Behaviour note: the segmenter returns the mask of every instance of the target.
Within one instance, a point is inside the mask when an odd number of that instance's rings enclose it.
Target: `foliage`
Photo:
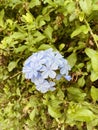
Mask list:
[[[0,130],[72,130],[94,130],[98,130],[98,21],[98,0],[0,0],[0,66]],[[52,92],[48,92],[43,94],[36,90],[34,84],[29,80],[25,80],[24,76],[21,71],[23,66],[24,61],[33,53],[37,52],[40,50],[45,50],[49,48],[52,48],[59,51],[68,61],[72,68],[71,72],[72,80],[69,82],[62,78],[60,81],[57,81],[56,90]]]

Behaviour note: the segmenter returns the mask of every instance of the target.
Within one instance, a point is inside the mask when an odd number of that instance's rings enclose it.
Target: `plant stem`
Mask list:
[[[97,47],[98,49],[98,45],[97,40],[96,40],[94,35],[95,35],[92,31],[91,26],[90,28],[89,24],[86,19],[84,20],[88,28],[90,33],[92,36]]]

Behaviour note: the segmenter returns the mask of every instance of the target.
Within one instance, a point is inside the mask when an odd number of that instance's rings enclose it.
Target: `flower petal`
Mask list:
[[[56,72],[52,71],[49,73],[49,77],[53,79],[56,77]]]

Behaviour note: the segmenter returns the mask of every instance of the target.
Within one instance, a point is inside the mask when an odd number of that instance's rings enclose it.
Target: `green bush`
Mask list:
[[[98,130],[98,0],[0,0],[0,66],[0,130]],[[21,71],[23,66],[24,61],[34,52],[47,49],[52,48],[59,51],[68,61],[72,68],[71,72],[72,80],[68,82],[62,79],[61,81],[57,83],[56,90],[52,92],[48,92],[44,94],[41,93],[36,90],[34,84],[30,81],[25,79]]]

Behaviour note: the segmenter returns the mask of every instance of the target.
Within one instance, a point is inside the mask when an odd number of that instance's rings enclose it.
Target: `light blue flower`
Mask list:
[[[63,61],[61,60],[63,60],[63,56],[58,52],[55,52],[55,55],[53,60],[55,64],[56,64],[60,67],[61,66]]]
[[[46,79],[47,78],[49,77],[53,79],[54,78],[56,77],[56,72],[54,71],[58,69],[58,66],[53,63],[54,62],[50,62],[48,63],[44,66],[43,67],[41,70],[42,72],[42,77]]]
[[[37,77],[38,75],[38,71],[41,67],[42,66],[37,66],[33,63],[30,62],[28,65],[24,66],[22,72],[25,73],[25,77],[26,79],[30,79],[34,77]]]
[[[66,74],[67,76],[69,72],[70,69],[71,71],[71,68],[67,61],[68,60],[64,60],[63,59],[62,64],[60,67],[60,74],[62,75]]]
[[[38,76],[31,79],[32,82],[36,85],[42,84],[45,79],[39,74]]]
[[[70,75],[63,75],[59,74],[56,76],[56,80],[60,80],[63,76],[66,80],[70,81],[72,78]]]
[[[60,80],[62,77],[61,73],[60,75],[59,73],[56,77],[56,80]]]
[[[50,81],[50,83],[49,81],[50,86],[49,90],[53,91],[57,88],[53,87],[55,86],[55,82]]]
[[[42,63],[43,64],[46,62],[44,56],[44,52],[42,51],[39,53],[35,53],[33,54],[25,61],[24,66],[22,72],[25,73],[25,78],[27,79],[31,79],[38,76],[38,73],[42,67]]]
[[[36,89],[41,92],[44,93],[46,93],[49,89],[50,86],[47,80],[44,80],[44,81],[36,85]]]
[[[65,75],[67,76],[64,76],[66,80],[70,81],[72,78],[70,75]]]
[[[56,84],[54,83],[50,83],[46,80],[43,80],[43,81],[36,85],[36,89],[41,92],[44,93],[45,93],[50,90],[52,91],[56,89],[52,87]]]
[[[31,61],[38,65],[41,65],[46,63],[46,59],[45,56],[46,58],[44,51],[40,51],[39,53],[34,53],[32,57]]]
[[[66,59],[63,58],[63,57],[58,51],[54,52],[52,48],[49,49],[44,51],[40,51],[36,53],[34,53],[28,58],[27,59],[24,63],[24,65],[22,71],[25,75],[26,80],[27,79],[31,79],[32,82],[36,85],[36,89],[41,92],[44,93],[48,91],[54,91],[55,89],[55,82],[51,82],[54,80],[58,80],[62,77],[66,78],[69,82],[71,80],[71,76],[68,75],[68,74],[71,69],[71,68],[68,63]]]
[[[51,90],[52,91],[56,89],[53,86],[55,86],[55,82],[50,81],[43,79],[42,77],[39,77],[39,78],[35,78],[34,83],[35,83],[37,89],[41,89],[41,86],[43,86],[44,87],[43,89],[44,89],[44,91],[48,91]],[[43,85],[47,85],[47,87],[44,87]],[[45,90],[45,89],[47,89]],[[41,91],[41,90],[40,91]]]
[[[53,50],[52,49],[48,49],[46,52],[47,58],[48,61],[46,62],[51,62],[55,64],[56,66],[60,66],[61,63],[62,65],[62,60],[63,56],[58,52],[53,52]]]

